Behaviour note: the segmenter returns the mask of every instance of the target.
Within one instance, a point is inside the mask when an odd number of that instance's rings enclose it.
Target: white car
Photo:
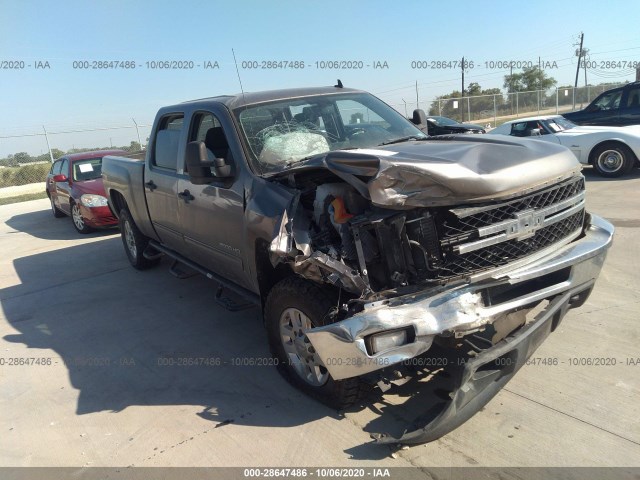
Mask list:
[[[640,126],[613,127],[609,126],[579,126],[559,115],[538,116],[514,120],[506,123],[488,132],[488,134],[498,134],[532,138],[561,144],[569,148],[582,164],[591,164],[598,173],[605,177],[617,177],[629,172],[638,164],[640,156]]]

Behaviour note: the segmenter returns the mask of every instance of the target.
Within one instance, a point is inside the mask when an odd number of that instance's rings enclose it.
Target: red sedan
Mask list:
[[[46,191],[51,203],[52,212],[55,217],[72,216],[73,224],[77,231],[84,234],[100,227],[109,227],[117,225],[118,221],[109,208],[101,176],[102,158],[107,155],[127,155],[127,152],[120,150],[104,150],[65,155],[54,162],[46,180]]]

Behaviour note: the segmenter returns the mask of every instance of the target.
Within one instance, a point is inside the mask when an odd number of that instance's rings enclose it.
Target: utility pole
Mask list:
[[[463,56],[462,58],[462,62],[461,66],[462,70],[462,80],[461,99],[461,103],[460,107],[461,111],[461,118],[463,124],[464,122],[464,110],[462,106],[462,104],[465,94],[465,90],[464,85],[465,87],[464,74],[464,64],[465,60]]]
[[[512,97],[513,90],[513,64],[514,63],[510,62],[510,66],[509,87],[509,99],[511,114],[513,114],[513,95]]]
[[[579,49],[577,53],[578,55],[578,59],[575,79],[573,95],[573,108],[575,111],[575,91],[577,87],[580,66],[580,62],[582,55],[583,42],[584,38],[584,34],[585,33],[581,32],[580,37],[580,44]]]
[[[587,65],[588,61],[587,56],[589,52],[589,49],[585,48],[583,48],[582,52],[583,64],[585,83],[585,88],[587,85]]]
[[[419,109],[419,99],[418,88],[418,84],[417,79],[415,83],[416,97],[416,108]]]

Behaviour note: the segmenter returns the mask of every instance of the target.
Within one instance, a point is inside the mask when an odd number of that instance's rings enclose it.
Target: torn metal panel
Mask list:
[[[369,287],[366,281],[359,275],[357,271],[351,269],[341,261],[333,258],[321,252],[317,251],[312,253],[310,257],[298,256],[292,266],[294,272],[311,280],[319,282],[327,282],[332,283],[354,294],[361,295],[369,291]]]

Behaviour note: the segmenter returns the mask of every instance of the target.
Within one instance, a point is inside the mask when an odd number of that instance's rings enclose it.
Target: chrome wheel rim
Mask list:
[[[124,221],[124,236],[127,247],[133,259],[137,259],[137,249],[134,236],[133,231],[130,225],[129,221]]]
[[[280,329],[281,341],[290,364],[301,379],[312,386],[318,387],[323,385],[327,382],[329,375],[327,370],[322,363],[318,355],[307,337],[305,332],[313,327],[311,320],[301,311],[295,308],[288,308],[282,312],[279,323]]]
[[[624,163],[624,157],[619,151],[615,150],[606,150],[599,155],[597,161],[598,166],[601,171],[608,173],[614,173],[618,171],[623,167]]]
[[[82,216],[78,207],[75,203],[72,207],[72,218],[75,225],[78,230],[83,230],[85,226]]]

